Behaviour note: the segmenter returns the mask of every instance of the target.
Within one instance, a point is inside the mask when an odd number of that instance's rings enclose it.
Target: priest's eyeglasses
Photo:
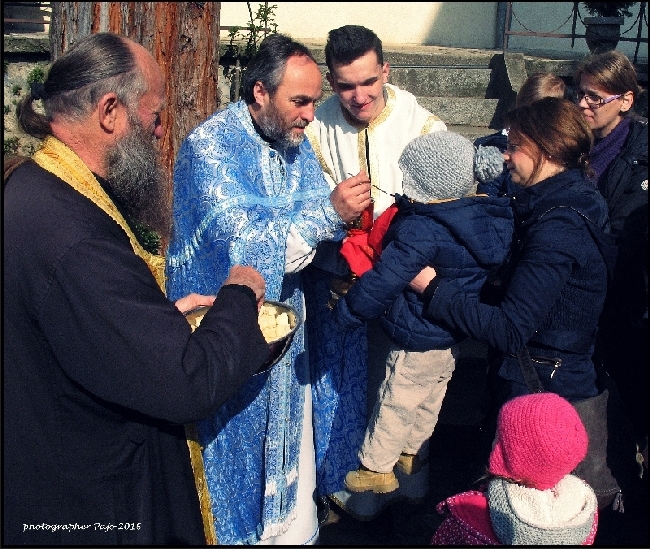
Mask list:
[[[607,97],[603,98],[597,95],[591,94],[586,93],[580,90],[574,91],[573,98],[575,103],[578,104],[582,101],[583,97],[590,108],[599,108],[615,100],[620,98],[623,94],[614,95]]]

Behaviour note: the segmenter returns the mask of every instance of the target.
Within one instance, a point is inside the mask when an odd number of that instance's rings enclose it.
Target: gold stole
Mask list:
[[[165,292],[165,257],[149,253],[140,245],[129,225],[92,173],[79,157],[61,141],[52,136],[47,136],[40,148],[32,157],[39,166],[55,175],[91,201],[111,217],[127,234],[135,254],[146,263],[162,291]],[[201,451],[195,424],[186,424],[185,429],[196,486],[198,492],[206,540],[209,545],[216,545],[217,541]]]
[[[163,292],[165,288],[165,257],[148,253],[139,243],[134,234],[122,215],[92,173],[79,157],[63,143],[54,137],[48,135],[43,142],[42,147],[31,157],[39,166],[55,175],[91,201],[111,217],[127,234],[135,254],[142,258],[149,268]]]

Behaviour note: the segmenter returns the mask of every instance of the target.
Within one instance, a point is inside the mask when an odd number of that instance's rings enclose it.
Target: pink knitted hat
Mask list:
[[[583,424],[577,412],[569,402],[555,393],[537,393],[516,397],[505,403],[499,413],[496,442],[489,459],[488,469],[491,474],[506,477],[524,485],[542,490],[552,488],[566,475],[572,472],[575,468],[586,456],[588,444],[588,437]]]

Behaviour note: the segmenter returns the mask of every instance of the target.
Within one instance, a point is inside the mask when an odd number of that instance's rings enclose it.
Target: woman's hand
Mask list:
[[[422,269],[410,283],[409,286],[415,291],[420,294],[424,292],[428,286],[430,282],[434,279],[436,275],[436,271],[433,267],[427,266]]]

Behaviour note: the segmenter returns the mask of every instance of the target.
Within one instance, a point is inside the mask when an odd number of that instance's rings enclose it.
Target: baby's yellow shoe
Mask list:
[[[396,463],[396,467],[402,472],[407,475],[413,475],[418,473],[422,468],[422,467],[428,463],[428,459],[422,461],[418,454],[413,454],[401,453]]]
[[[394,491],[399,487],[399,483],[393,472],[385,473],[376,472],[360,468],[354,471],[350,471],[345,478],[346,487],[353,492],[359,492],[372,491],[376,493],[388,493]]]

